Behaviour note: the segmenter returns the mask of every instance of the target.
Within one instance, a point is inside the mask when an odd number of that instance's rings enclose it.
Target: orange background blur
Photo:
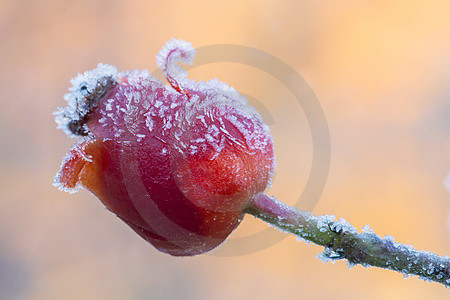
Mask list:
[[[180,38],[193,43],[194,47],[216,44],[237,44],[256,48],[278,57],[296,70],[316,93],[327,118],[331,136],[331,166],[326,187],[314,210],[316,214],[334,214],[347,220],[359,229],[368,223],[378,235],[393,235],[397,241],[444,255],[449,253],[449,196],[442,182],[450,169],[450,2],[401,0],[365,1],[105,1],[28,1],[0,0],[0,299],[362,299],[448,299],[449,291],[441,285],[412,278],[406,279],[396,272],[358,266],[349,269],[345,262],[322,264],[316,257],[321,248],[296,241],[292,235],[273,246],[253,254],[222,257],[218,251],[192,258],[174,258],[158,252],[104,208],[96,198],[85,190],[73,195],[58,191],[51,184],[63,156],[73,142],[55,128],[52,112],[64,103],[63,96],[75,74],[95,67],[98,62],[113,64],[122,70],[138,68],[156,69],[154,56],[170,37]],[[310,172],[312,151],[311,134],[303,110],[283,84],[257,69],[231,63],[217,63],[193,69],[189,74],[197,80],[217,77],[255,99],[253,103],[269,123],[274,138],[277,162],[276,175],[270,193],[289,204],[295,204]],[[247,216],[230,239],[252,235],[268,226]]]

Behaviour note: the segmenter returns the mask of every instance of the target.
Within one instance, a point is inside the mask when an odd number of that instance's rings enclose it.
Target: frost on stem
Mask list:
[[[294,234],[299,237],[325,247],[324,251],[319,257],[324,261],[334,261],[340,259],[345,259],[349,262],[349,266],[360,264],[365,267],[374,266],[393,270],[401,273],[406,277],[410,275],[416,275],[425,280],[435,281],[450,287],[450,260],[447,256],[441,257],[433,253],[415,250],[412,246],[396,243],[390,235],[382,238],[371,232],[366,225],[362,233],[358,233],[354,227],[344,220],[335,221],[333,216],[324,216],[316,217],[305,211],[301,212],[280,202],[273,198],[260,193],[253,200],[247,212],[283,231]]]
[[[172,38],[164,45],[156,57],[156,62],[158,67],[163,73],[170,85],[178,92],[191,97],[193,92],[200,92],[206,94],[215,94],[218,92],[228,93],[231,98],[237,98],[245,104],[247,104],[245,99],[239,95],[235,89],[216,79],[205,81],[196,82],[187,78],[187,73],[183,68],[178,65],[179,61],[190,66],[193,62],[196,52],[191,43],[185,42],[187,41]]]
[[[181,61],[185,64],[192,64],[195,54],[195,50],[191,43],[186,42],[182,40],[178,40],[173,38],[165,44],[156,57],[156,62],[158,66],[163,72],[164,75],[172,87],[179,92],[186,94],[186,92],[183,88],[183,83],[189,84],[186,71],[176,64]]]

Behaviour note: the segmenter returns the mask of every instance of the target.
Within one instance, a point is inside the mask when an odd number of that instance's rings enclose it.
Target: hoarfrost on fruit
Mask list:
[[[157,56],[157,62],[170,85],[165,85],[145,71],[133,71],[119,72],[113,67],[101,64],[95,69],[78,75],[72,82],[70,93],[65,96],[67,107],[59,109],[55,116],[59,127],[70,137],[82,136],[67,155],[55,179],[55,184],[59,189],[74,192],[80,185],[90,190],[114,213],[144,238],[160,250],[175,255],[195,255],[212,249],[223,241],[239,223],[250,200],[258,193],[264,191],[270,181],[274,163],[272,141],[268,128],[257,113],[236,90],[215,79],[204,82],[196,82],[187,78],[187,74],[177,63],[191,63],[195,53],[192,45],[183,41],[172,39],[165,45]]]

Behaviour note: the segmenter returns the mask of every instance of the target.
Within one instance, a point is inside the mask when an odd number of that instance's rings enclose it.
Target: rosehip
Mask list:
[[[184,41],[171,39],[162,49],[157,57],[157,62],[171,86],[164,85],[145,71],[119,72],[112,66],[99,64],[96,69],[80,74],[71,81],[73,85],[65,96],[68,106],[55,113],[58,126],[71,137],[78,137],[78,141],[67,154],[55,179],[55,186],[73,193],[80,185],[94,193],[110,211],[114,213],[141,236],[161,251],[177,256],[201,254],[218,246],[239,224],[250,201],[257,194],[265,190],[270,180],[274,164],[272,140],[267,127],[258,115],[234,89],[216,80],[205,82],[195,82],[186,78],[186,73],[175,64],[181,60],[185,63],[190,63],[195,55],[192,46]]]

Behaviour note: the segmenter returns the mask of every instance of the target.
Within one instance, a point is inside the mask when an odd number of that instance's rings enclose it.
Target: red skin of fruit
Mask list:
[[[207,252],[221,244],[240,222],[249,203],[254,196],[267,188],[273,168],[273,150],[272,141],[267,129],[259,116],[235,99],[238,94],[224,89],[221,84],[200,85],[185,81],[185,86],[173,76],[166,75],[172,88],[164,85],[149,75],[143,74],[120,73],[114,75],[114,84],[105,89],[105,93],[96,93],[97,102],[83,115],[84,136],[68,153],[56,178],[56,183],[60,188],[68,190],[83,186],[95,194],[110,211],[114,213],[137,233],[159,250],[175,256],[190,256]]]

